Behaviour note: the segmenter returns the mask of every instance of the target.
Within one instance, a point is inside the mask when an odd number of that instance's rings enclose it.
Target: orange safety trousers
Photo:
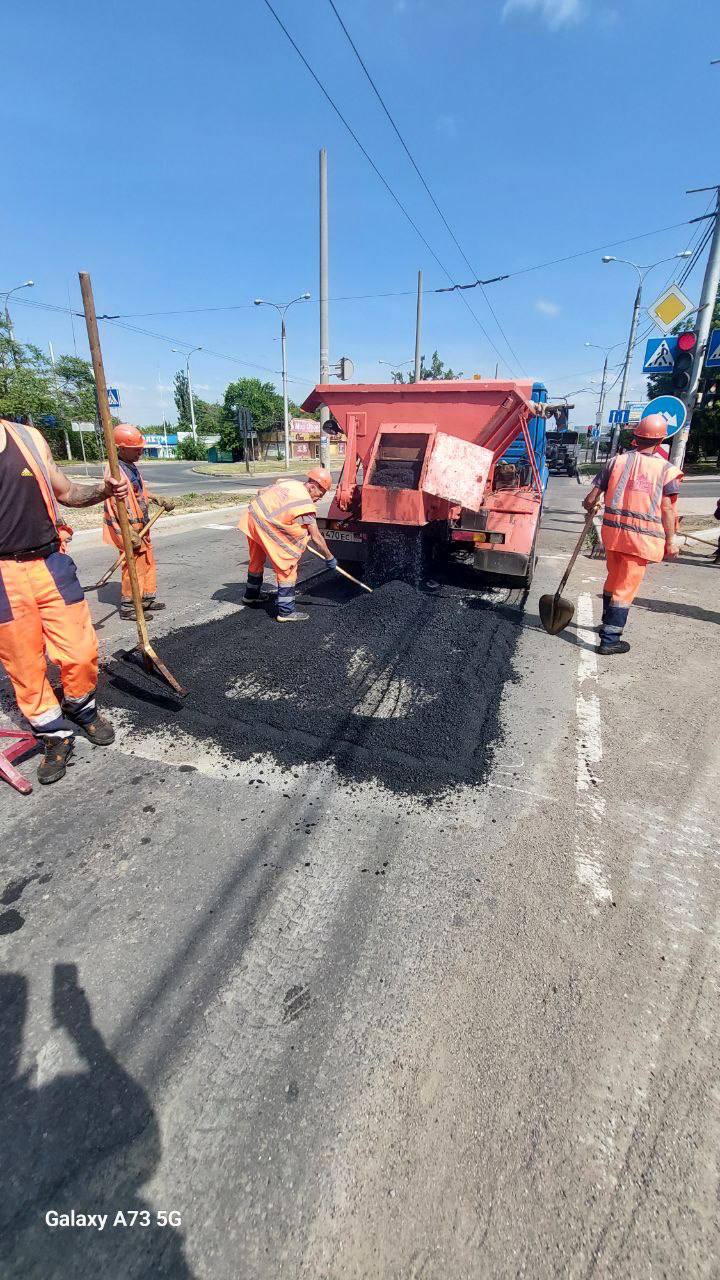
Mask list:
[[[48,676],[46,656],[60,667],[64,701],[69,711],[82,711],[77,718],[87,720],[94,712],[94,698],[98,669],[98,645],[88,606],[78,579],[74,560],[59,550],[47,558],[21,561],[0,558],[0,660],[11,681],[20,710],[38,733],[62,732],[62,711]]]
[[[262,578],[264,567],[269,558],[279,585],[288,586],[294,586],[297,580],[298,560],[288,568],[283,568],[276,564],[269,555],[264,545],[247,532],[249,553],[248,573]]]
[[[602,593],[611,597],[613,603],[628,606],[632,604],[642,583],[649,562],[643,558],[617,551],[606,549],[607,574]]]
[[[142,544],[142,548],[134,557],[140,591],[143,598],[155,597],[157,589],[157,573],[155,556],[149,538],[144,538]],[[132,597],[129,573],[126,560],[122,561],[121,601],[131,601]]]

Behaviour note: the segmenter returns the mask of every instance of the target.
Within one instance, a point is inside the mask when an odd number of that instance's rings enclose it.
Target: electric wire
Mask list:
[[[269,0],[262,0],[283,32],[326,99],[390,195],[444,274],[455,287],[453,276],[432,247],[403,203],[388,182],[340,109],[337,105],[312,67]],[[461,293],[464,304],[499,359],[507,366],[507,360],[498,349],[482,323],[465,298]]]
[[[526,372],[505,331],[485,291],[484,285],[478,281],[479,273],[470,261],[420,169],[370,72],[333,0],[327,0],[392,128],[441,220],[467,267],[473,274],[505,343],[513,358],[522,372]]]

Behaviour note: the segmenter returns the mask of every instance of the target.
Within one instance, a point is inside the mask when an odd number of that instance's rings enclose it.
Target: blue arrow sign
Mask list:
[[[705,363],[707,368],[720,368],[720,330],[713,330],[708,341],[707,354]]]
[[[108,387],[107,389],[108,401],[109,408],[120,408],[120,398],[118,389],[113,387]]]
[[[677,334],[661,338],[652,338],[647,341],[643,368],[643,372],[650,373],[667,373],[672,372],[677,348]]]
[[[619,410],[621,409],[610,410],[609,417],[609,423],[613,425],[628,425],[630,417],[630,409]]]
[[[648,403],[642,413],[643,418],[659,412],[665,419],[667,424],[667,437],[673,436],[683,427],[687,416],[687,409],[681,400],[672,396],[659,396]]]

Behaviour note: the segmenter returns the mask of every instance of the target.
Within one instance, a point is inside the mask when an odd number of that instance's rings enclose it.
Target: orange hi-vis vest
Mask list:
[[[143,476],[139,473],[142,489],[140,496],[135,492],[130,474],[123,465],[122,461],[119,461],[120,470],[128,481],[128,491],[125,501],[131,530],[139,534],[148,522],[148,501],[146,497]],[[119,549],[123,548],[122,535],[116,511],[114,499],[106,499],[104,505],[103,541],[113,545]],[[107,464],[105,470],[105,479],[109,478],[111,474]]]
[[[261,543],[272,563],[283,569],[290,569],[301,557],[309,541],[307,531],[299,522],[299,516],[316,514],[316,508],[304,484],[296,480],[281,480],[258,493],[241,514],[237,525],[247,536]]]
[[[73,529],[63,521],[52,486],[44,451],[46,446],[43,438],[37,430],[23,425],[0,419],[0,425],[5,428],[6,433],[14,440],[39,486],[49,517],[55,528],[62,547],[73,537]]]
[[[682,475],[681,471],[663,458],[631,450],[626,454],[617,456],[612,462],[608,487],[605,496],[605,504],[602,525],[602,540],[606,550],[636,556],[651,562],[663,560],[665,545],[665,533],[662,522],[661,507],[664,486]]]

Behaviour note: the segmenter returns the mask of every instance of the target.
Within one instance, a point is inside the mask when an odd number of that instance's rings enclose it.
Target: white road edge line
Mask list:
[[[575,868],[578,881],[591,895],[595,906],[606,905],[612,901],[612,894],[606,877],[602,844],[606,802],[601,790],[602,736],[600,705],[597,688],[598,670],[597,655],[594,649],[581,647],[578,656],[578,688],[576,698],[576,775]],[[589,592],[579,594],[577,613],[578,626],[584,629],[593,627],[593,602]]]

